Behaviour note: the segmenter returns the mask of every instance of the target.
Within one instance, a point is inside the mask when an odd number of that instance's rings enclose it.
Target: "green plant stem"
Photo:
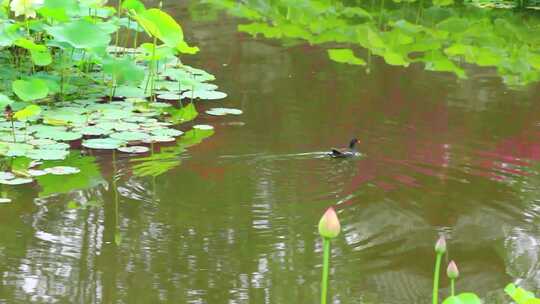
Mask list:
[[[435,267],[433,285],[433,290],[432,303],[434,304],[438,304],[438,297],[439,279],[440,267],[442,256],[442,254],[437,253]]]
[[[117,18],[120,19],[121,15],[121,10],[122,0],[118,0],[117,9]],[[118,52],[119,44],[119,28],[116,32],[115,43],[116,48],[117,46],[117,50]]]
[[[13,143],[16,143],[16,137],[15,133],[14,122],[13,118],[11,118],[11,123],[12,133],[13,139]]]
[[[451,296],[455,296],[455,279],[451,279]]]
[[[329,273],[329,264],[331,247],[330,246],[330,239],[324,238],[323,239],[323,269],[321,283],[321,304],[326,304],[327,302],[328,277]]]

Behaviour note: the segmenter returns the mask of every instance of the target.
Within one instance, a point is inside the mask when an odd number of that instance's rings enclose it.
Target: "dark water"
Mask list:
[[[458,263],[462,277],[456,282],[459,291],[475,291],[489,303],[508,303],[501,290],[508,282],[517,282],[535,292],[540,286],[539,250],[539,214],[540,106],[537,85],[518,91],[508,90],[493,71],[470,67],[471,79],[459,82],[451,75],[428,72],[419,67],[395,68],[376,61],[370,75],[356,68],[330,62],[324,49],[303,45],[284,47],[277,41],[257,40],[236,32],[237,19],[221,18],[216,21],[192,21],[185,7],[167,7],[180,16],[190,40],[201,48],[201,54],[185,61],[215,73],[219,86],[231,95],[225,101],[200,103],[201,109],[219,105],[240,108],[246,113],[239,117],[210,117],[203,114],[198,122],[214,124],[217,134],[181,155],[181,164],[162,176],[141,178],[133,175],[127,156],[97,155],[102,178],[90,189],[40,197],[37,186],[17,186],[8,190],[14,202],[0,206],[0,303],[317,303],[322,253],[316,225],[325,208],[337,203],[343,233],[334,243],[331,284],[332,303],[430,303],[434,243],[439,234],[447,236],[450,257]],[[353,135],[361,139],[362,158],[338,162],[321,156],[332,146],[343,146]],[[74,200],[99,206],[82,209],[68,209],[68,202]],[[448,295],[448,281],[442,278],[443,294]]]

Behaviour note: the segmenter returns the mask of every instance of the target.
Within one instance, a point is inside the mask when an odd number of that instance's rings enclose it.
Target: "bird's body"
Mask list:
[[[347,158],[356,156],[360,155],[356,148],[356,144],[360,142],[357,138],[353,138],[350,142],[348,148],[342,149],[337,149],[333,148],[329,154],[331,157],[336,158]]]

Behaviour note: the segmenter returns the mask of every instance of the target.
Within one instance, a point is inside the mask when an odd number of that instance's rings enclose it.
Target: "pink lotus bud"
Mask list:
[[[325,238],[334,238],[338,236],[340,232],[341,226],[340,228],[340,223],[336,213],[333,207],[329,207],[321,218],[318,226],[320,235]]]
[[[459,277],[459,272],[456,263],[452,260],[449,264],[447,268],[447,276],[451,279],[455,279]]]
[[[435,248],[436,253],[438,254],[442,254],[446,252],[446,242],[444,236],[440,236],[440,237],[436,243]]]

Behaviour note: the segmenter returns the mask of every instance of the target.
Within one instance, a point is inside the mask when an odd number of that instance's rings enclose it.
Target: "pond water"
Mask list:
[[[200,54],[185,60],[216,75],[218,86],[230,96],[221,102],[199,102],[199,111],[220,105],[244,110],[243,116],[214,117],[203,114],[196,122],[215,125],[213,137],[177,156],[162,158],[158,164],[172,163],[171,170],[157,177],[138,177],[128,156],[101,152],[95,156],[99,175],[91,178],[92,187],[59,194],[33,186],[1,187],[14,201],[0,206],[0,303],[318,303],[322,253],[316,224],[327,206],[337,205],[343,231],[333,245],[331,288],[332,303],[430,303],[434,242],[441,233],[447,237],[450,256],[457,261],[462,276],[457,283],[457,290],[477,292],[488,303],[509,303],[501,291],[507,283],[516,282],[535,292],[540,286],[539,224],[540,112],[537,84],[517,90],[508,89],[494,70],[467,66],[468,80],[458,80],[451,74],[426,71],[420,66],[394,67],[375,57],[369,74],[357,67],[330,62],[324,48],[302,44],[287,47],[277,40],[255,39],[236,30],[239,20],[223,16],[214,21],[191,20],[188,7],[169,5],[183,24],[186,35],[201,48]],[[346,160],[329,159],[323,154],[334,146],[345,146],[352,136],[360,139],[361,158]],[[442,278],[443,294],[448,295],[448,281]],[[72,201],[83,202],[84,208],[73,208]],[[70,190],[68,177],[63,186]]]

